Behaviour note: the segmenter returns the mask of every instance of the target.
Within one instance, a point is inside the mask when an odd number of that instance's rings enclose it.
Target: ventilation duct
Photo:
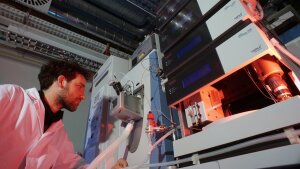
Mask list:
[[[138,27],[126,21],[129,19],[124,19],[117,17],[111,13],[116,11],[107,12],[93,5],[82,0],[71,1],[67,0],[53,0],[51,7],[51,9],[55,8],[67,13],[72,16],[76,16],[76,14],[80,20],[86,21],[90,24],[94,25],[102,29],[106,29],[107,31],[112,30],[118,34],[119,34],[134,40],[141,41],[143,40],[145,35],[151,33],[153,26],[145,17],[139,16],[135,16],[136,20],[139,17],[146,20],[144,21],[143,27]]]
[[[27,18],[29,18],[33,16],[39,19],[48,23],[52,23],[52,24],[75,33],[97,42],[99,43],[106,44],[109,42],[111,43],[112,51],[115,49],[116,52],[121,54],[125,53],[125,55],[130,54],[134,51],[133,45],[138,46],[138,42],[134,43],[130,43],[131,39],[126,39],[130,42],[124,41],[125,37],[117,37],[116,34],[109,34],[109,32],[96,27],[90,24],[86,24],[82,21],[75,23],[69,22],[73,20],[66,18],[65,17],[66,21],[59,19],[60,15],[58,14],[52,14],[58,16],[54,17],[53,17],[48,14],[46,14],[39,12],[38,11],[29,9],[26,5],[26,7],[18,2],[9,0],[1,0],[1,1],[3,5],[5,4],[11,8],[12,8],[18,11],[23,11],[21,12],[26,13],[27,17],[25,17],[21,16],[20,20],[17,21],[19,22],[23,22],[23,24],[27,24],[28,22]],[[80,28],[79,24],[83,24]],[[105,35],[110,35],[106,37]]]
[[[15,0],[15,1],[20,3],[24,5],[39,11],[45,13],[47,13],[51,4],[52,0]]]

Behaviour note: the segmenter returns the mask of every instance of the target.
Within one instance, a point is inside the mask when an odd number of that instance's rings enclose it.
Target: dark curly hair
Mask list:
[[[70,81],[75,78],[76,74],[78,73],[82,75],[88,80],[89,76],[90,76],[88,71],[80,66],[79,64],[75,62],[65,61],[60,61],[56,60],[54,61],[50,61],[47,65],[43,65],[41,68],[39,75],[38,73],[38,77],[40,84],[41,90],[44,90],[49,88],[58,77],[60,75],[62,75],[66,77],[67,81]]]

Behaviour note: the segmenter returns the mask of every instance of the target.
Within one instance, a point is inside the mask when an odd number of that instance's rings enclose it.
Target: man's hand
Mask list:
[[[127,161],[122,158],[120,158],[117,162],[112,168],[113,169],[121,169],[127,167],[128,165]]]

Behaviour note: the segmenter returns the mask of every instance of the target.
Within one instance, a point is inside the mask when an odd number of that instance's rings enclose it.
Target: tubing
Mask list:
[[[137,165],[130,167],[125,168],[128,169],[138,169],[142,167],[144,164],[145,166],[146,161],[147,163],[150,158],[150,156],[155,147],[160,143],[166,138],[174,132],[174,129],[172,129],[163,136],[152,145],[151,146],[149,150],[146,158],[142,164]]]
[[[178,164],[188,162],[193,161],[192,158],[193,157],[189,157],[187,158],[174,161],[167,162],[161,163],[149,164],[145,164],[140,167],[142,168],[154,167],[165,166],[169,166]]]
[[[242,4],[246,10],[249,15],[255,19],[254,22],[259,21],[257,20],[262,20],[264,16],[264,13],[262,8],[259,2],[256,1],[258,0],[241,0]]]
[[[300,60],[295,56],[287,50],[287,49],[280,45],[278,41],[274,38],[273,38],[270,40],[273,45],[279,50],[287,56],[299,66],[300,66]]]
[[[144,161],[140,164],[130,167],[126,167],[125,169],[138,169],[142,168],[142,166],[146,164],[150,159],[150,154],[147,154],[147,158],[146,156],[145,160],[142,160]]]
[[[130,121],[130,123],[128,123],[124,131],[120,137],[116,140],[107,148],[96,157],[87,168],[88,169],[96,169],[99,165],[101,161],[105,159],[106,156],[113,153],[123,141],[127,139],[132,130],[134,125],[134,121]]]
[[[153,144],[150,149],[148,153],[150,155],[155,147],[166,138],[174,132],[174,129],[171,130],[163,136],[157,141],[155,141],[157,142]]]
[[[148,164],[143,164],[138,167],[142,168],[155,167],[163,166],[167,166],[174,165],[191,161],[196,162],[192,160],[198,159],[197,160],[213,156],[218,155],[229,152],[239,149],[258,144],[262,143],[276,140],[280,139],[287,138],[286,134],[284,133],[281,133],[277,134],[260,138],[252,140],[229,147],[214,151],[209,153],[198,155],[197,155],[194,157],[189,157],[184,159],[167,162],[162,163]],[[299,136],[300,134],[300,130],[294,130],[295,134]]]

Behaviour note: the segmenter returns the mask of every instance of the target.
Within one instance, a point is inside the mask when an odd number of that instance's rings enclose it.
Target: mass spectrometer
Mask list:
[[[146,38],[146,42],[141,44],[146,47],[139,47],[135,53],[145,53],[145,57],[140,58],[134,53],[132,60],[137,59],[137,62],[127,64],[132,69],[127,72],[119,72],[114,61],[117,60],[107,61],[101,68],[94,77],[94,85],[92,93],[92,107],[97,107],[99,103],[100,110],[93,108],[90,112],[100,113],[101,117],[96,123],[99,125],[91,128],[93,129],[99,127],[100,129],[100,139],[97,153],[99,154],[91,164],[91,168],[112,168],[119,158],[124,158],[128,163],[129,167],[139,168],[143,165],[148,165],[152,163],[156,163],[169,161],[173,159],[173,155],[169,152],[173,151],[170,138],[166,138],[173,133],[173,129],[169,115],[169,111],[166,102],[166,97],[162,91],[160,84],[160,79],[157,75],[157,71],[159,67],[159,58],[157,49],[157,45],[148,45]],[[108,100],[109,106],[104,110],[101,98]],[[95,146],[94,144],[88,147],[87,152],[93,155]],[[158,36],[154,36],[150,43],[157,41]],[[133,128],[127,130],[127,126],[131,124]],[[122,75],[121,78],[115,77],[113,75]],[[105,140],[101,139],[104,132]],[[151,46],[156,48],[150,50]],[[133,126],[132,121],[135,121]]]
[[[136,121],[134,130],[132,132],[130,137],[127,142],[120,146],[118,150],[119,154],[119,157],[124,157],[127,161],[130,167],[134,167],[141,168],[141,165],[145,165],[149,164],[169,161],[173,159],[173,155],[167,152],[173,152],[171,139],[160,139],[167,133],[171,134],[169,126],[171,126],[168,108],[166,102],[166,97],[162,91],[159,78],[156,74],[156,71],[159,66],[158,61],[158,57],[156,49],[154,49],[129,71],[120,82],[124,87],[124,92],[120,94],[114,104],[110,115],[116,117],[116,118],[125,122],[132,119]],[[150,150],[153,145],[159,141],[163,141],[154,149]]]

